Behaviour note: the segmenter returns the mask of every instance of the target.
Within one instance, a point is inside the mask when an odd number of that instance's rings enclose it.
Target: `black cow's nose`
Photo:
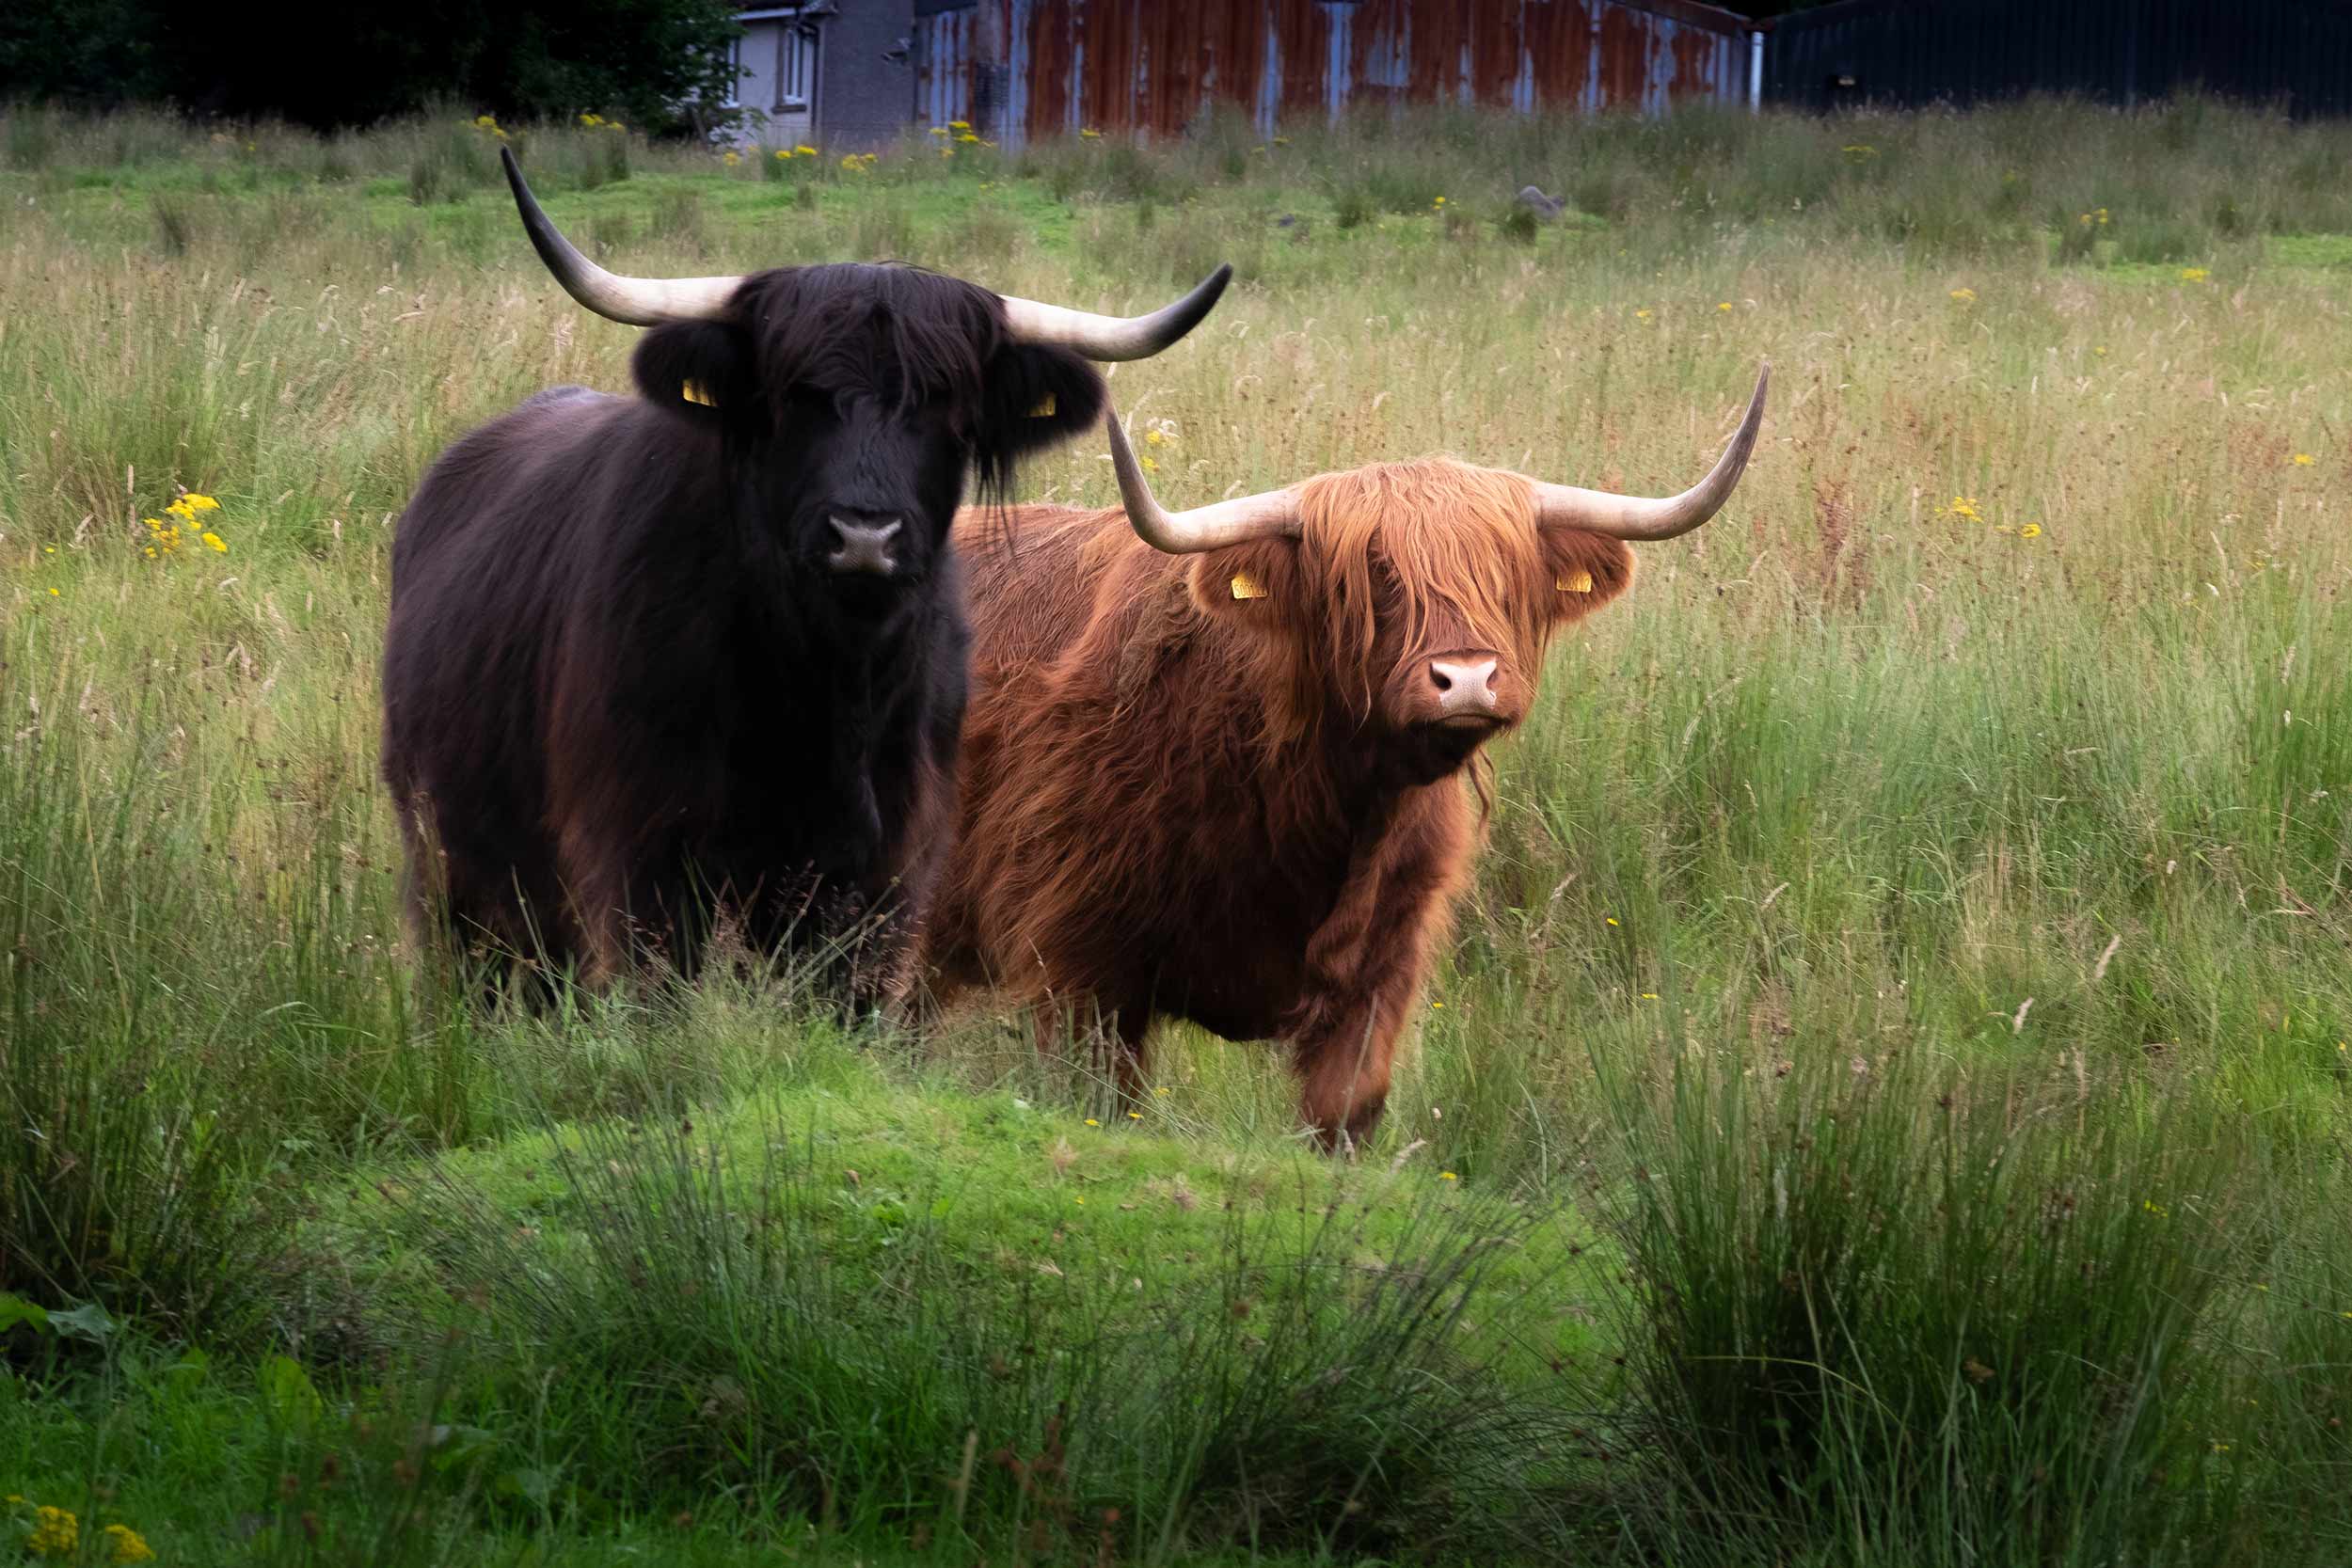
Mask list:
[[[830,515],[827,520],[839,544],[827,559],[831,570],[841,575],[865,574],[887,578],[895,573],[898,563],[891,545],[902,527],[901,520],[850,521],[837,515]]]

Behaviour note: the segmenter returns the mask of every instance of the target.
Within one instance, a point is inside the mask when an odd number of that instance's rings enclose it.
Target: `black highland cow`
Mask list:
[[[409,906],[421,935],[469,949],[540,958],[598,984],[649,953],[691,974],[716,918],[730,914],[758,950],[864,937],[854,990],[863,999],[896,999],[906,982],[905,932],[920,913],[952,830],[954,761],[965,702],[967,632],[948,530],[972,469],[986,495],[1001,495],[1020,457],[1097,423],[1105,389],[1091,363],[1156,354],[1198,324],[1223,290],[1228,268],[1153,316],[1123,321],[1024,301],[910,267],[850,264],[775,269],[743,277],[655,280],[616,277],[581,258],[539,211],[509,152],[505,167],[530,237],[559,282],[591,310],[650,328],[634,356],[634,399],[565,387],[544,392],[451,446],[425,475],[397,527],[385,663],[383,768],[404,823]]]

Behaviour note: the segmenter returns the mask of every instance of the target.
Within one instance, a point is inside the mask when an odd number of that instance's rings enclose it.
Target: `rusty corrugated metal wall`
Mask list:
[[[1106,133],[1174,136],[1208,103],[1230,104],[1249,113],[1264,133],[1283,119],[1336,115],[1360,103],[1486,104],[1526,112],[1629,107],[1655,114],[1686,98],[1744,103],[1749,89],[1748,25],[1738,14],[1690,0],[979,0],[950,4],[916,21],[916,125],[972,119],[983,6],[995,8],[1005,41],[1005,107],[993,119],[1006,144],[1094,129]]]

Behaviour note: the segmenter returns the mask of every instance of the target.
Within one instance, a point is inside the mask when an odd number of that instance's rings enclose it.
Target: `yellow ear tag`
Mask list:
[[[1266,589],[1246,572],[1234,574],[1230,582],[1232,598],[1238,601],[1263,598],[1269,596]]]
[[[1572,578],[1566,577],[1556,578],[1555,586],[1558,591],[1566,593],[1588,594],[1594,591],[1593,578],[1588,571],[1579,571]]]
[[[1049,391],[1038,404],[1029,411],[1029,417],[1033,419],[1052,418],[1057,413],[1057,396]]]
[[[684,401],[707,406],[716,406],[714,402],[697,381],[688,380],[681,384],[681,397]]]

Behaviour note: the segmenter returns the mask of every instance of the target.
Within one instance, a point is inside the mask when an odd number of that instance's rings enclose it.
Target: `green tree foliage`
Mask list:
[[[465,0],[351,0],[327,6],[273,3],[238,9],[233,24],[209,0],[19,0],[0,8],[0,98],[92,103],[168,102],[197,112],[239,117],[278,116],[315,127],[367,124],[446,99],[518,120],[597,110],[648,130],[679,129],[692,119],[689,100],[716,103],[727,96],[735,8],[726,0],[524,0],[491,8]]]

